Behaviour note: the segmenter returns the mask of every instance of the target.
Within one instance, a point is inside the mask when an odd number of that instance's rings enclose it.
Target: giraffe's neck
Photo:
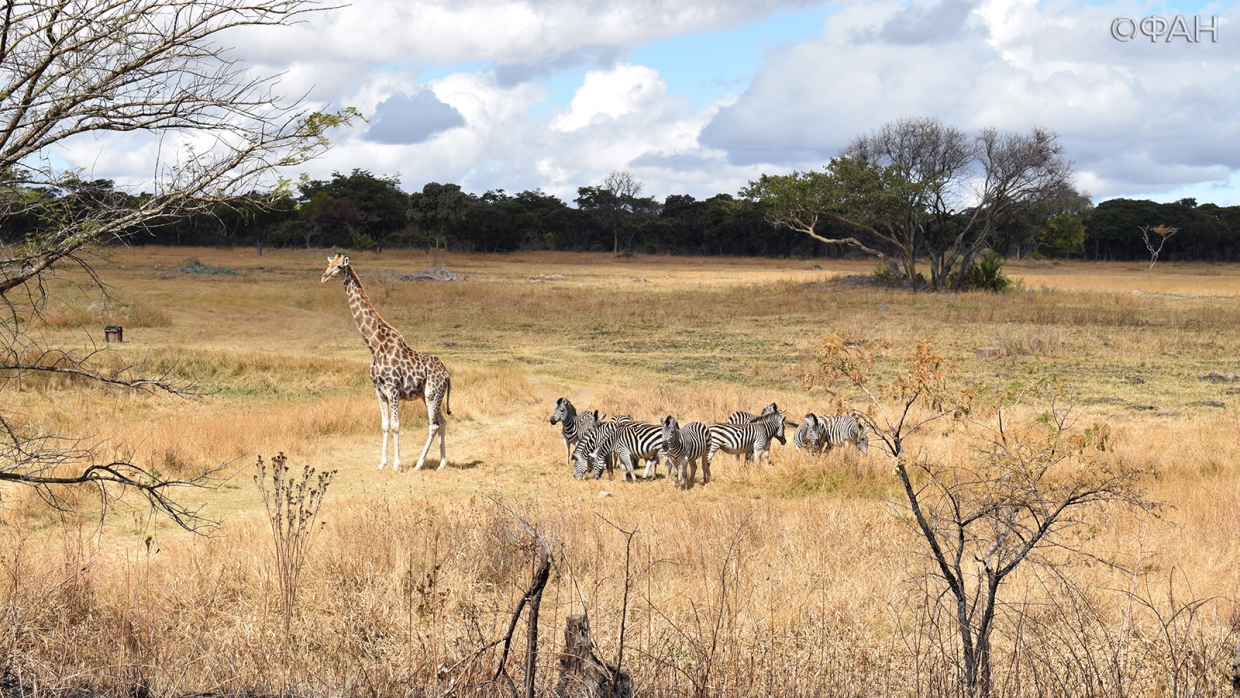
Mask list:
[[[344,285],[350,309],[358,329],[370,349],[374,352],[378,351],[383,342],[385,335],[390,333],[399,337],[395,330],[382,319],[374,308],[365,292],[357,275],[351,267],[345,267]]]

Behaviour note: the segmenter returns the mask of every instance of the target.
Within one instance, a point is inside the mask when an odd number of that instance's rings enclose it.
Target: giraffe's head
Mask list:
[[[348,257],[342,254],[337,254],[328,258],[328,265],[321,279],[323,284],[342,273],[348,267],[349,263]]]

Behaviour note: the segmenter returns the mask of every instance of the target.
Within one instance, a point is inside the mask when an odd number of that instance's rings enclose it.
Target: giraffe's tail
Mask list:
[[[451,381],[450,375],[446,381],[445,402],[445,412],[448,416],[452,414],[450,407]]]

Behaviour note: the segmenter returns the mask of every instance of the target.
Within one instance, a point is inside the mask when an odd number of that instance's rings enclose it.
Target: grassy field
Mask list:
[[[530,577],[530,552],[512,511],[539,526],[557,544],[558,561],[543,604],[541,684],[554,682],[553,663],[565,615],[589,611],[601,655],[615,662],[625,579],[629,588],[625,663],[647,695],[951,695],[950,657],[934,650],[935,630],[918,610],[917,576],[926,564],[901,515],[890,464],[879,454],[834,453],[817,460],[777,445],[771,466],[741,467],[722,457],[709,485],[677,492],[665,477],[636,483],[572,480],[551,414],[556,397],[567,396],[581,409],[710,422],[775,401],[794,419],[858,404],[856,395],[808,390],[803,382],[825,335],[890,342],[889,367],[925,336],[960,369],[958,380],[990,394],[1032,375],[1057,375],[1084,406],[1083,423],[1109,423],[1120,455],[1150,471],[1143,486],[1161,506],[1156,517],[1107,512],[1088,530],[1088,549],[1102,559],[1139,562],[1140,576],[1095,564],[1070,573],[1086,593],[1073,617],[1003,630],[998,669],[1005,694],[1222,695],[1240,585],[1240,443],[1240,357],[1240,266],[1117,264],[1034,262],[1006,267],[1020,290],[1005,294],[917,295],[855,283],[874,266],[860,261],[715,259],[552,253],[447,257],[458,283],[408,282],[395,277],[427,266],[419,252],[354,253],[352,260],[375,306],[415,350],[439,355],[454,376],[445,470],[379,473],[379,415],[366,372],[370,355],[353,325],[339,281],[321,284],[323,252],[140,248],[116,252],[100,272],[114,292],[109,303],[63,280],[37,331],[69,347],[101,343],[105,323],[126,326],[119,353],[196,381],[206,396],[188,399],[112,392],[61,379],[26,381],[3,397],[25,430],[83,435],[160,472],[193,475],[226,461],[229,478],[219,489],[184,494],[223,524],[212,537],[196,537],[147,518],[141,508],[115,508],[106,520],[52,514],[31,494],[8,486],[4,493],[5,646],[12,671],[48,686],[92,685],[119,693],[227,692],[402,695],[443,694],[495,669],[493,653],[467,666],[472,650],[499,636]],[[252,477],[255,458],[281,451],[295,464],[338,471],[321,511],[326,523],[309,555],[297,621],[286,636],[275,595],[269,527]],[[404,461],[411,468],[426,436],[422,405],[406,402],[402,422]],[[916,447],[946,457],[967,457],[958,427],[946,426],[919,437]],[[1029,575],[1014,582],[1024,597],[1056,598],[1054,581]],[[1134,598],[1166,614],[1193,598],[1204,605],[1167,623]],[[624,537],[616,528],[637,529],[626,574]],[[998,358],[977,358],[982,346],[996,347]]]

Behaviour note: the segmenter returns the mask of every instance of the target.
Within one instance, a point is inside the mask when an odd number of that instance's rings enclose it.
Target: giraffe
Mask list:
[[[377,469],[384,469],[388,459],[388,433],[392,433],[394,473],[400,471],[399,430],[399,412],[401,400],[421,396],[426,403],[428,414],[428,439],[414,469],[421,469],[435,436],[439,435],[440,461],[437,471],[447,463],[445,443],[446,421],[440,408],[442,402],[445,413],[450,415],[450,377],[443,363],[435,356],[417,353],[407,345],[398,331],[380,317],[369,300],[356,273],[350,268],[348,256],[338,254],[328,258],[329,263],[322,277],[322,283],[341,275],[351,311],[359,331],[372,353],[372,362],[369,371],[380,405],[383,440],[381,460]]]

